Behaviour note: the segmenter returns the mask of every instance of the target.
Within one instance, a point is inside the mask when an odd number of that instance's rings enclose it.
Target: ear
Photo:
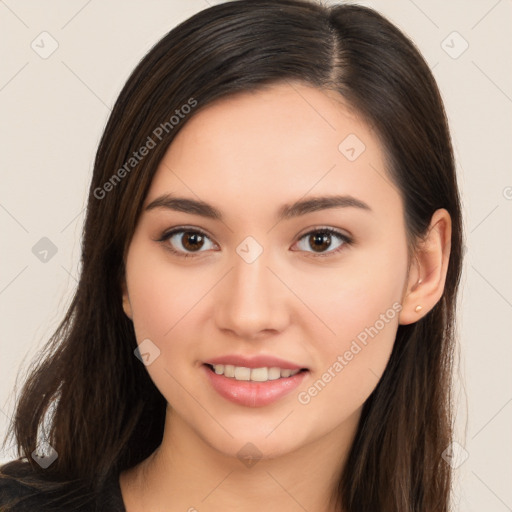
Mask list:
[[[125,276],[124,276],[121,283],[122,295],[122,299],[123,297],[122,303],[123,309],[126,315],[132,320],[133,320],[131,305],[129,299],[129,297],[127,289],[127,285]]]
[[[416,322],[431,310],[440,299],[443,294],[451,247],[451,218],[447,210],[438,208],[433,215],[426,236],[418,244],[414,254],[413,259],[402,299],[402,308],[399,318],[399,324],[404,325]]]

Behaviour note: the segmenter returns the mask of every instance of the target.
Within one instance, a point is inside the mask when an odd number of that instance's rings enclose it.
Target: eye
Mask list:
[[[199,230],[195,229],[177,228],[166,232],[157,240],[161,242],[168,242],[167,248],[173,253],[181,257],[190,257],[195,255],[192,253],[205,252],[200,250],[205,246],[205,240],[210,240],[209,236]],[[207,247],[207,249],[211,249],[213,247]]]
[[[336,230],[327,227],[313,230],[300,237],[298,244],[303,240],[315,250],[305,252],[315,252],[314,257],[325,257],[339,252],[344,249],[346,245],[350,245],[353,241],[346,235]],[[337,245],[334,245],[334,249],[326,252],[325,249],[330,249],[332,245],[333,247],[332,238],[335,237],[340,241]]]
[[[178,256],[186,258],[195,256],[195,253],[206,252],[201,250],[205,248],[205,241],[210,241],[210,248],[206,242],[206,250],[217,247],[211,240],[202,230],[180,227],[165,232],[157,241],[162,242],[166,242],[166,248]],[[313,249],[313,251],[308,251],[304,248],[305,252],[314,252],[313,257],[325,257],[339,252],[345,248],[345,246],[353,243],[352,239],[346,235],[334,229],[325,227],[313,230],[301,236],[297,244],[300,244],[304,239]],[[334,250],[325,251],[333,246],[332,241],[333,236],[338,238],[339,242],[334,246]]]

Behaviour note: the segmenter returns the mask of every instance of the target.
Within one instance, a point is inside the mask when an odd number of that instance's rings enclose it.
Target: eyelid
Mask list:
[[[297,237],[298,240],[302,239],[306,235],[317,232],[326,232],[337,235],[353,244],[354,242],[354,238],[347,230],[343,230],[339,228],[335,228],[327,225],[312,226],[307,228],[300,234]]]

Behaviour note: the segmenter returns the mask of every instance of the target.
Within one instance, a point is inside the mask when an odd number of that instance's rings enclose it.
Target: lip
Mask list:
[[[241,355],[231,354],[229,355],[221,356],[205,361],[205,364],[215,365],[219,364],[230,365],[249,368],[276,367],[293,370],[299,369],[307,369],[306,367],[298,365],[289,361],[272,356],[260,355],[249,357]]]
[[[201,369],[215,391],[224,398],[238,405],[249,407],[260,407],[268,405],[277,401],[290,393],[300,385],[309,371],[302,371],[293,376],[264,382],[246,381],[238,381],[235,379],[216,374],[207,364],[201,365]],[[210,363],[213,364],[223,364],[221,363]],[[252,367],[261,367],[265,365]]]

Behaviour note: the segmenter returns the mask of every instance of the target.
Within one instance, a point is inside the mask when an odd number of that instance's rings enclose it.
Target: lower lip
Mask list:
[[[223,397],[236,404],[248,407],[259,407],[271,404],[288,394],[299,386],[309,371],[301,371],[293,376],[264,382],[246,381],[240,381],[217,374],[208,365],[203,365],[202,368],[214,389]]]

